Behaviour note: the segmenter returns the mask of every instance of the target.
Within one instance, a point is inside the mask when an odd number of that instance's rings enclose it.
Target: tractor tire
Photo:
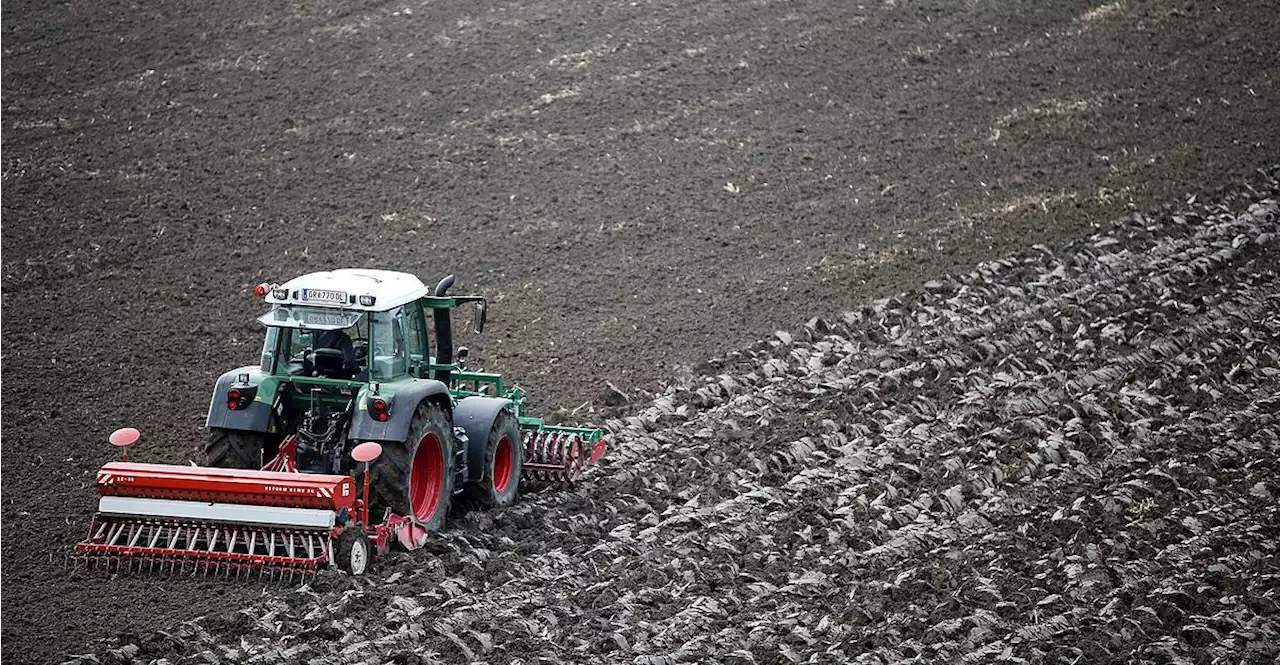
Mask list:
[[[347,526],[332,543],[334,558],[334,562],[338,568],[352,576],[359,576],[364,574],[372,558],[373,552],[370,540],[364,530],[358,526]]]
[[[206,462],[207,466],[221,468],[259,470],[264,464],[263,456],[265,437],[263,433],[211,427],[205,448]]]
[[[497,415],[488,438],[482,478],[478,481],[469,483],[466,490],[468,500],[488,508],[498,508],[510,506],[517,500],[523,467],[523,446],[517,418],[511,413],[504,410]]]
[[[371,468],[371,518],[378,522],[388,508],[395,514],[406,516],[429,532],[437,532],[442,528],[451,505],[455,473],[452,426],[445,412],[437,402],[422,402],[417,408],[404,441],[382,442],[383,452]]]

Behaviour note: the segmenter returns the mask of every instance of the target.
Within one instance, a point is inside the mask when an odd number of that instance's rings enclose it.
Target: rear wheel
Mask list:
[[[523,465],[523,448],[517,418],[505,409],[497,415],[488,438],[483,476],[479,481],[469,484],[467,489],[468,497],[487,507],[505,507],[514,503],[518,495]]]
[[[211,428],[205,450],[207,465],[212,467],[236,469],[261,469],[264,463],[263,456],[265,437],[264,433],[218,428]]]
[[[442,528],[451,503],[454,476],[452,434],[447,416],[440,404],[424,402],[418,406],[404,441],[383,443],[383,453],[372,467],[371,490],[372,518],[379,521],[387,508],[394,513],[412,518],[415,523],[432,533]]]

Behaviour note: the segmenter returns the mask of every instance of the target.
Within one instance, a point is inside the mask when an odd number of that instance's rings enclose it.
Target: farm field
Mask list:
[[[1273,662],[1277,652],[1277,322],[1276,173],[1280,17],[1268,3],[1036,2],[507,2],[131,3],[16,2],[3,7],[3,213],[4,405],[3,661],[40,663],[92,652],[101,660],[357,662],[393,655],[401,662],[698,660],[876,662],[1019,658],[1032,662]],[[463,514],[428,550],[390,560],[359,582],[326,573],[305,589],[210,579],[110,577],[63,569],[94,508],[93,473],[112,456],[105,437],[124,424],[141,428],[146,461],[198,461],[213,378],[257,355],[262,341],[250,285],[334,266],[391,267],[433,279],[456,272],[461,287],[491,297],[490,332],[467,342],[477,362],[521,382],[543,414],[608,427],[614,444],[605,465],[575,492],[534,494],[510,512]]]

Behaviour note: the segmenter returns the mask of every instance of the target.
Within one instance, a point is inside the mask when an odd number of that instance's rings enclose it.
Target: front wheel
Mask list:
[[[415,523],[429,532],[439,531],[443,526],[451,503],[454,479],[452,433],[447,415],[439,404],[425,402],[417,407],[404,441],[383,443],[383,454],[372,466],[371,493],[372,515],[379,517],[388,507],[393,513],[410,517]]]
[[[207,466],[232,469],[261,469],[264,463],[263,456],[265,437],[262,433],[211,427],[205,450]]]
[[[505,409],[497,415],[488,438],[482,479],[467,486],[468,496],[486,507],[505,507],[514,503],[518,495],[521,476],[523,471],[523,447],[517,418]]]

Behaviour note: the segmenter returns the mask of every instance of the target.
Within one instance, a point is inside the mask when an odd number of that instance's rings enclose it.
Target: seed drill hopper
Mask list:
[[[459,305],[475,304],[474,331],[483,332],[488,304],[482,296],[451,296],[452,275],[430,290],[413,275],[377,270],[344,269],[305,275],[280,285],[262,284],[254,289],[272,308],[258,320],[267,327],[260,363],[226,372],[217,380],[207,419],[206,467],[129,462],[127,452],[141,435],[130,427],[113,432],[110,442],[123,450],[123,460],[106,464],[97,475],[99,505],[86,540],[75,547],[76,556],[93,565],[232,574],[310,574],[332,565],[354,574],[362,574],[375,553],[384,554],[393,543],[414,550],[441,527],[455,500],[490,509],[510,505],[529,483],[571,485],[606,451],[599,429],[550,426],[525,414],[525,396],[518,387],[506,387],[500,375],[465,369],[466,347],[454,348],[452,314]]]

